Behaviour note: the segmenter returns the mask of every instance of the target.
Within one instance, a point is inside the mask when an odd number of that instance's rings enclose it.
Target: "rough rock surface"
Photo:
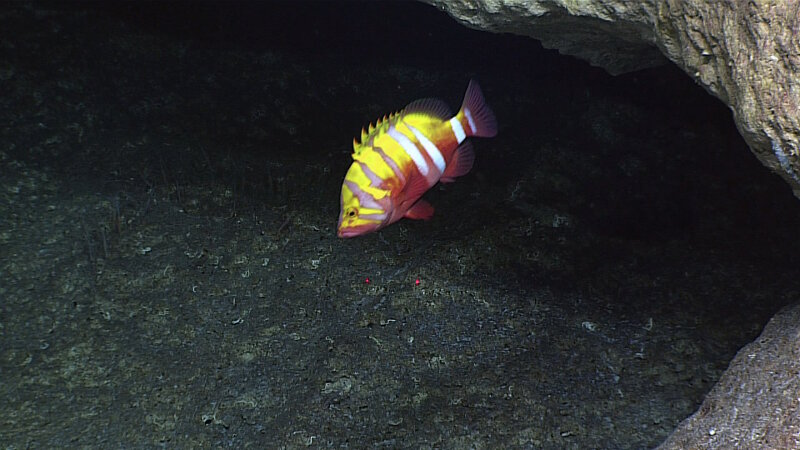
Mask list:
[[[659,448],[663,450],[699,448],[710,449],[748,448],[789,449],[800,449],[800,303],[786,308],[770,320],[760,337],[740,350],[728,369],[706,398],[699,410],[683,422]]]
[[[473,28],[527,35],[539,40],[547,47],[582,58],[615,74],[655,66],[664,61],[662,54],[679,66],[710,92],[730,106],[739,130],[761,162],[782,176],[791,186],[795,195],[800,197],[800,0],[763,1],[727,0],[644,0],[635,2],[626,0],[423,0],[445,10],[456,19]]]

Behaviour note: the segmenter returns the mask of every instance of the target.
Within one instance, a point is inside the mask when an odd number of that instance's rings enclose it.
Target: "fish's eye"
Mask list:
[[[351,209],[347,212],[347,216],[352,218],[353,217],[357,216],[355,215],[357,214],[355,209]]]

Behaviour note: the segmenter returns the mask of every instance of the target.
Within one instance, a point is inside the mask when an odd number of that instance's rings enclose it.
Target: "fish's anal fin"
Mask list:
[[[409,219],[420,220],[428,220],[433,217],[434,212],[434,208],[431,204],[424,200],[420,199],[405,213],[404,217]]]
[[[456,149],[452,159],[447,165],[447,166],[439,181],[444,183],[453,182],[456,177],[466,175],[473,167],[475,156],[471,144],[468,142],[464,142]]]

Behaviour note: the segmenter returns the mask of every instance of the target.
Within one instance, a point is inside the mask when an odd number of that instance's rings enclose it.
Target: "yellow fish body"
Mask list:
[[[360,143],[354,139],[353,162],[345,176],[341,192],[341,208],[337,229],[338,237],[354,237],[378,230],[403,218],[428,220],[433,214],[434,208],[420,197],[438,182],[453,182],[454,178],[468,173],[473,164],[474,154],[470,144],[464,140],[470,136],[493,137],[497,132],[497,124],[494,114],[486,104],[478,83],[471,79],[460,110],[454,116],[445,102],[435,99],[423,99],[412,102],[406,108],[383,119],[363,130]]]

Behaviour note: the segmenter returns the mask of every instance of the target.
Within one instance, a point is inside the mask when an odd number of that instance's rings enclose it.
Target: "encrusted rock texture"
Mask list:
[[[656,66],[665,62],[664,56],[682,68],[700,84],[730,107],[739,130],[759,160],[786,180],[796,196],[800,198],[800,0],[643,0],[639,1],[617,0],[422,0],[446,11],[457,20],[473,28],[526,35],[541,41],[544,46],[581,58],[614,74]]]
[[[658,450],[689,449],[725,449],[736,448],[759,449],[800,449],[800,304],[785,308],[771,319],[760,337],[740,350],[720,380],[708,395],[697,412],[683,422],[661,446]]]

